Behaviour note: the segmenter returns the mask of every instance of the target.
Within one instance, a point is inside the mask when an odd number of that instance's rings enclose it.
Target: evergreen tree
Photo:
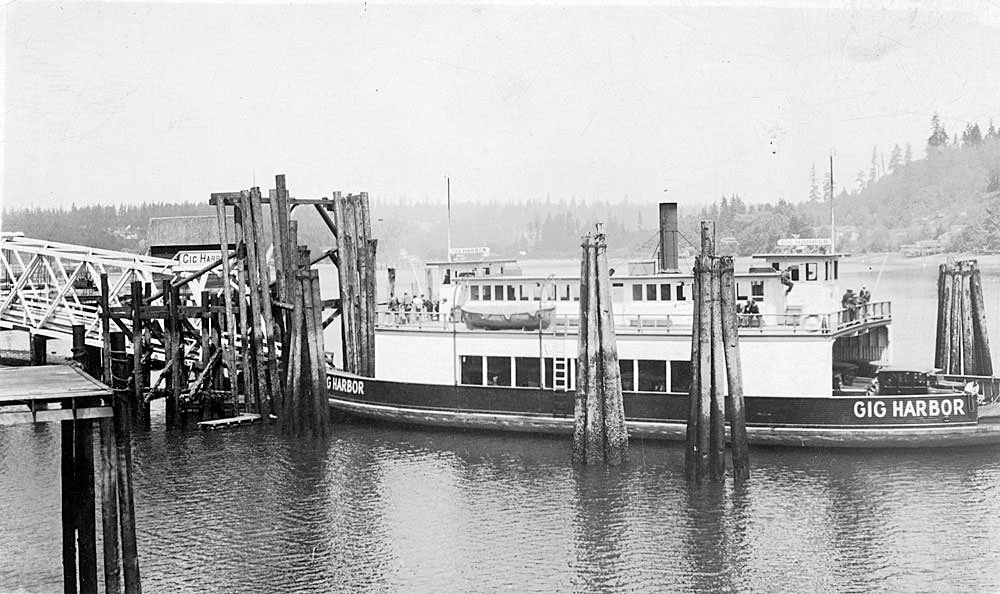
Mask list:
[[[817,181],[815,164],[813,163],[811,167],[810,176],[810,187],[809,192],[808,199],[813,202],[820,200],[820,193]]]
[[[936,111],[932,117],[931,126],[932,132],[927,141],[927,151],[929,155],[938,150],[944,147],[948,144],[948,136],[947,132],[940,122],[940,117]]]
[[[986,138],[989,139],[995,138],[997,136],[997,132],[994,126],[992,119],[991,119]]]
[[[911,144],[907,141],[904,156],[904,165],[909,165],[912,161],[912,148]]]
[[[871,165],[868,178],[868,184],[874,184],[878,177],[877,166],[877,147],[873,147],[873,149],[871,161]]]
[[[976,146],[982,143],[983,138],[978,123],[973,124],[967,124],[966,128],[962,135],[963,146]]]
[[[890,157],[889,166],[889,171],[893,173],[902,166],[902,152],[900,147],[898,143],[893,147]]]

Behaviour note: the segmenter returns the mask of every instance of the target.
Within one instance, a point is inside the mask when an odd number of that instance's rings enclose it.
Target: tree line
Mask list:
[[[858,172],[853,184],[837,181],[835,201],[839,249],[861,252],[897,250],[902,245],[925,239],[938,239],[954,251],[1000,251],[1000,134],[991,121],[985,133],[978,123],[967,123],[961,133],[949,134],[937,113],[933,115],[923,157],[915,159],[910,144],[894,144],[887,157],[874,146],[870,170]],[[449,211],[443,203],[372,198],[373,233],[379,240],[379,261],[390,265],[446,258],[449,230],[453,247],[490,247],[494,255],[516,257],[577,257],[582,236],[601,221],[613,256],[651,259],[657,246],[657,205],[624,198],[588,201],[534,197],[508,202],[458,203]],[[708,205],[680,204],[681,246],[696,248],[699,220],[715,219],[721,251],[742,255],[771,250],[781,237],[829,237],[831,179],[827,170],[820,183],[813,166],[810,186],[798,203],[784,200],[752,204],[738,194],[725,195]],[[214,209],[206,203],[145,203],[132,205],[4,209],[4,230],[22,231],[30,237],[139,253],[148,249],[147,231],[150,217],[197,215],[214,216]],[[330,233],[314,211],[296,211],[302,241],[315,250],[332,247]]]

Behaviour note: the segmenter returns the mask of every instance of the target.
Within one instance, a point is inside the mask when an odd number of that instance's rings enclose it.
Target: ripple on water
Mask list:
[[[144,585],[149,592],[601,592],[612,591],[755,592],[994,592],[1000,589],[1000,469],[995,450],[867,452],[752,450],[752,481],[742,488],[690,487],[682,479],[683,449],[677,445],[633,442],[631,464],[615,469],[575,467],[568,463],[568,442],[557,438],[458,433],[350,424],[336,426],[331,442],[318,446],[287,440],[264,426],[217,433],[152,431],[135,435],[138,525]],[[0,589],[60,589],[58,427],[42,429],[18,427],[0,429],[0,559]]]

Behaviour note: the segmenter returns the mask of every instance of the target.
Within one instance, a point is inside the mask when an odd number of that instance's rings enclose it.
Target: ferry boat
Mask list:
[[[946,383],[923,371],[872,367],[871,363],[889,360],[892,308],[887,300],[843,308],[838,283],[842,254],[830,252],[822,241],[807,241],[784,251],[755,255],[749,268],[736,271],[736,297],[751,313],[738,315],[747,427],[750,444],[793,446],[858,447],[929,447],[1000,443],[1000,423],[979,414],[980,400],[995,400],[1000,391],[994,378],[981,378],[974,391],[953,376]],[[332,369],[327,374],[332,409],[363,418],[439,427],[572,434],[578,336],[579,278],[574,275],[524,275],[513,260],[483,260],[428,263],[428,278],[437,281],[438,312],[426,313],[379,311],[375,334],[376,378],[367,378]],[[660,204],[660,248],[657,260],[630,263],[627,270],[612,273],[612,299],[626,420],[630,437],[684,441],[691,375],[692,272],[678,270],[676,204]],[[514,324],[481,323],[485,319],[516,319]]]

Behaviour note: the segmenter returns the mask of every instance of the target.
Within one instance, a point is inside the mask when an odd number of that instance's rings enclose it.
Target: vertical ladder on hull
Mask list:
[[[553,389],[558,390],[567,391],[569,387],[568,359],[564,357],[557,357],[553,359]]]

